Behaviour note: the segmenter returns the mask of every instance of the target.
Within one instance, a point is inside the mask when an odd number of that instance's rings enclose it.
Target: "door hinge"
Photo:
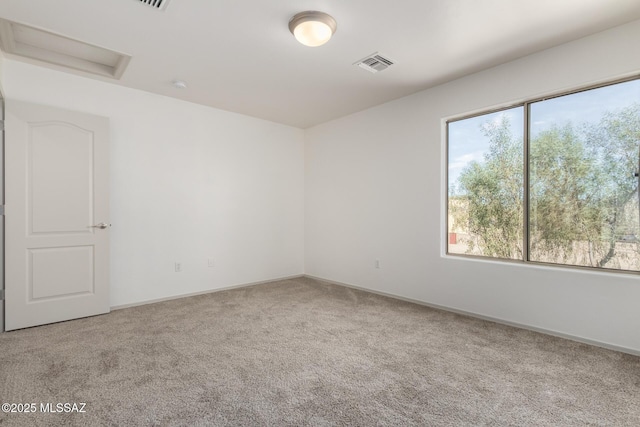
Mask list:
[[[6,213],[3,212],[5,212],[4,205],[0,205],[0,216],[2,216]]]
[[[5,296],[5,291],[4,289],[0,289],[0,301],[4,300]]]

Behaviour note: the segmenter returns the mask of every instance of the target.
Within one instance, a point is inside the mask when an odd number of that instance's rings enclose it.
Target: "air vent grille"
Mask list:
[[[169,1],[170,0],[138,0],[141,2],[156,9],[160,10],[164,10]]]
[[[370,55],[355,63],[354,65],[357,65],[362,68],[373,73],[377,73],[386,69],[395,64],[393,61],[381,55],[376,52],[376,53]]]

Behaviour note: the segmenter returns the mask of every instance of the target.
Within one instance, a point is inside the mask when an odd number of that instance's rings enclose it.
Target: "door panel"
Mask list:
[[[94,293],[93,264],[93,246],[81,246],[79,247],[44,248],[29,249],[29,272],[28,283],[30,290],[29,301],[43,300],[49,298],[63,297],[72,295],[89,294]]]
[[[107,118],[15,101],[6,100],[6,203],[6,284],[6,330],[10,330],[109,312],[109,230],[93,227],[99,223],[109,223],[108,193],[109,123]]]
[[[87,233],[91,230],[86,226],[92,222],[92,204],[93,148],[94,140],[92,132],[68,124],[51,122],[29,126],[30,137],[28,141],[27,158],[31,163],[28,167],[29,216],[31,233],[55,233],[76,232]],[[64,193],[57,190],[64,188]]]

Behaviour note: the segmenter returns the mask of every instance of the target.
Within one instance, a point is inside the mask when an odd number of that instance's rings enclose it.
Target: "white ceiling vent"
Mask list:
[[[141,2],[147,5],[159,10],[162,10],[166,9],[167,5],[169,2],[169,0],[138,0]]]
[[[357,65],[362,68],[373,73],[377,73],[386,69],[395,64],[393,61],[389,59],[384,57],[376,52],[354,63],[354,65]]]

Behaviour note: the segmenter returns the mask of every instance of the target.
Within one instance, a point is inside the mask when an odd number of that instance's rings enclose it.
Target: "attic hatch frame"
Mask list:
[[[29,60],[69,71],[76,70],[119,80],[131,60],[131,56],[41,28],[0,18],[0,49],[8,55],[12,55],[21,60]]]

